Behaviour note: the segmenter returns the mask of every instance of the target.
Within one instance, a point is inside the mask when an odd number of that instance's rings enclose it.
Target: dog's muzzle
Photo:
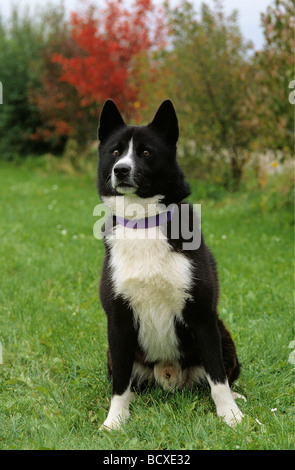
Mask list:
[[[134,184],[132,176],[132,168],[129,164],[125,163],[118,163],[114,166],[113,171],[113,175],[112,182],[114,187],[118,192],[122,193],[129,192],[133,190],[136,190],[137,186]]]

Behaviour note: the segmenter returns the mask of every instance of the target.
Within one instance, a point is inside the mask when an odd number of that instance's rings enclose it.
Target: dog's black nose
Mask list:
[[[118,163],[114,168],[114,172],[117,178],[122,179],[123,179],[128,176],[131,170],[131,168],[128,164],[124,163]]]

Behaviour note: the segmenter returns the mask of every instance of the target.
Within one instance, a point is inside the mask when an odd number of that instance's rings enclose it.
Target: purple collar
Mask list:
[[[171,220],[174,210],[174,205],[172,208],[167,211],[161,213],[153,216],[140,219],[126,219],[119,216],[115,216],[117,223],[124,226],[124,227],[136,229],[145,229],[159,226],[168,222]]]

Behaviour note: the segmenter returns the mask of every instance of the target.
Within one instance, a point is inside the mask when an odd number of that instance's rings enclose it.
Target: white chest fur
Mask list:
[[[115,237],[106,241],[111,249],[111,261],[112,277],[116,295],[121,295],[128,301],[133,310],[135,322],[139,321],[139,343],[145,352],[147,361],[170,360],[177,360],[179,356],[174,324],[174,319],[178,318],[182,322],[181,312],[188,297],[192,279],[190,262],[185,256],[172,250],[167,240],[163,235],[160,227],[154,227],[144,230],[128,229],[118,224],[115,229]]]

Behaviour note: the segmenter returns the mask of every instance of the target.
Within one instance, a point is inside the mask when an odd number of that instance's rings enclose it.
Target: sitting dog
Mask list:
[[[242,420],[243,415],[235,402],[230,386],[239,376],[240,367],[232,337],[217,314],[218,292],[218,280],[215,260],[205,243],[200,230],[200,222],[192,206],[183,201],[190,193],[190,189],[178,164],[176,156],[176,145],[179,134],[177,117],[171,100],[165,100],[158,109],[152,122],[145,126],[126,125],[113,100],[106,100],[101,114],[99,129],[99,150],[98,185],[100,198],[110,209],[110,216],[104,232],[105,255],[100,286],[101,302],[108,319],[108,368],[113,384],[113,392],[110,409],[102,428],[111,429],[117,428],[129,417],[129,405],[133,394],[132,389],[155,381],[166,390],[182,389],[205,381],[209,383],[217,413],[231,427]],[[199,243],[193,243],[194,229],[199,237]]]

